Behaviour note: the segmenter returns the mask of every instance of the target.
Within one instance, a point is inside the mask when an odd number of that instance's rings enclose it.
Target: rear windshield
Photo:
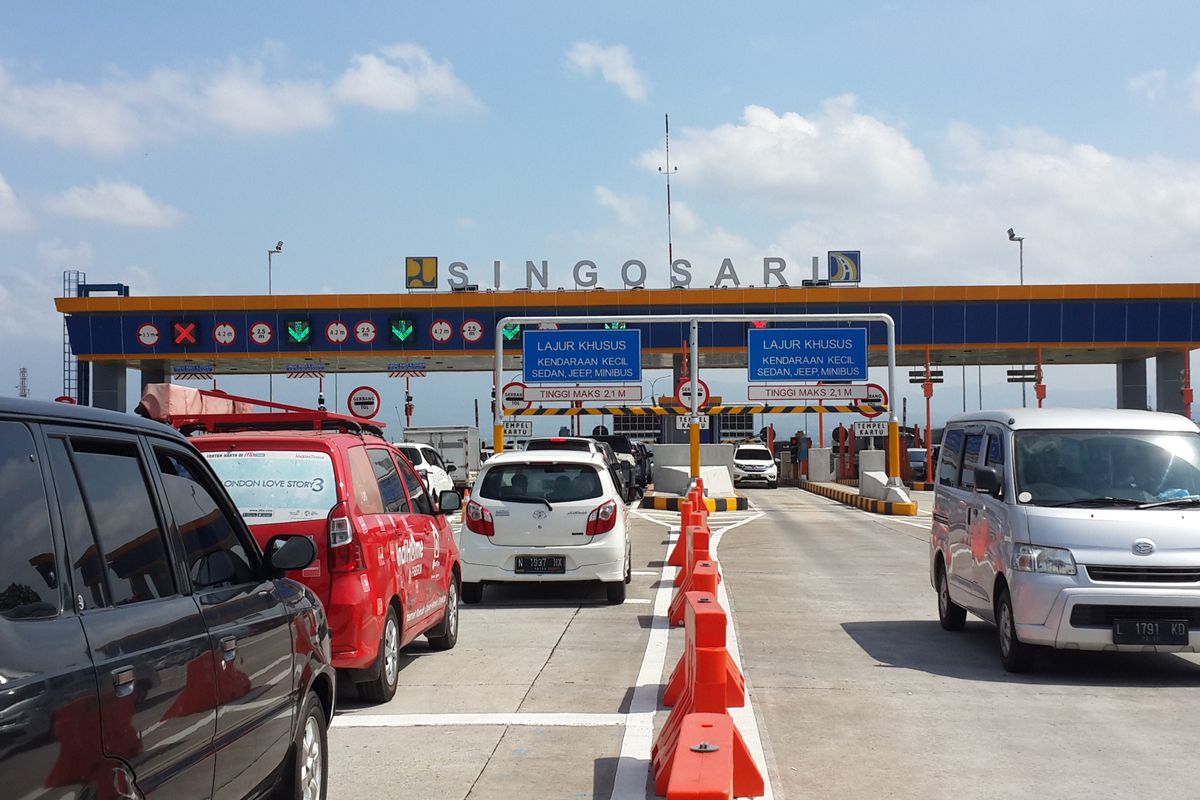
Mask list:
[[[597,469],[589,465],[544,463],[546,464],[510,464],[493,467],[486,472],[478,493],[482,498],[515,502],[540,502],[544,500],[554,503],[579,501],[600,497],[604,491]]]
[[[552,450],[586,452],[590,452],[591,446],[588,441],[574,440],[531,439],[526,447],[525,450]]]
[[[324,518],[338,501],[332,459],[327,453],[286,451],[238,451],[204,453],[248,524],[268,524]]]
[[[402,445],[396,445],[397,449],[414,465],[420,465],[424,460],[420,448]]]
[[[740,460],[755,461],[773,461],[770,451],[765,448],[757,447],[745,447],[739,448],[736,452],[735,458]]]
[[[625,454],[632,454],[633,450],[631,440],[623,436],[605,436],[603,437],[597,437],[599,441],[602,441],[610,445],[615,452]]]

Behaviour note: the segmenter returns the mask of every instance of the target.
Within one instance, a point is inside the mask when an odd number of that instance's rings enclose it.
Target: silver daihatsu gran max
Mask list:
[[[967,413],[947,423],[937,464],[930,556],[930,578],[937,592],[940,622],[946,630],[962,629],[967,611],[997,625],[1002,665],[1013,673],[1029,670],[1037,647],[1146,652],[1196,651],[1200,646],[1200,429],[1181,415],[1128,410],[1020,410]]]

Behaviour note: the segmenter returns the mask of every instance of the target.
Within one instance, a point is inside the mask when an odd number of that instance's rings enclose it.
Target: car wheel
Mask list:
[[[481,602],[483,595],[483,584],[479,582],[463,582],[460,588],[461,602],[465,604],[477,604]]]
[[[996,602],[996,616],[1002,663],[1006,671],[1014,673],[1024,673],[1031,669],[1035,653],[1034,647],[1019,641],[1015,627],[1015,621],[1010,594],[1007,587],[1002,587]]]
[[[401,636],[398,616],[394,607],[389,607],[380,644],[378,676],[373,680],[357,684],[362,699],[372,702],[381,703],[389,701],[394,697],[398,682],[400,642]]]
[[[310,693],[306,699],[289,759],[288,769],[279,791],[274,796],[288,800],[325,800],[327,793],[328,770],[327,723],[323,708],[315,694]]]
[[[767,488],[772,490],[778,488],[778,483],[777,481],[775,482],[770,482],[767,484]]]
[[[457,579],[452,578],[447,591],[446,610],[442,622],[428,634],[427,638],[431,648],[437,650],[448,650],[453,648],[457,641],[459,622],[459,591]]]
[[[619,582],[605,583],[607,598],[607,602],[611,605],[619,605],[624,603],[627,595],[627,587],[625,581]]]
[[[939,620],[942,628],[948,631],[959,631],[964,627],[966,618],[966,610],[952,601],[949,594],[948,585],[948,577],[944,566],[939,562],[936,575],[937,579],[938,605]]]

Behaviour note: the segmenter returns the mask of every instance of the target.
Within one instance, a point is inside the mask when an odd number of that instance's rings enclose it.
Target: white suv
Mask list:
[[[739,444],[735,450],[732,476],[735,488],[743,484],[756,483],[763,484],[768,488],[775,489],[778,485],[778,469],[770,450],[761,443]]]
[[[425,481],[432,497],[439,497],[442,491],[454,491],[454,483],[451,474],[456,471],[455,465],[445,465],[436,449],[427,443],[400,442],[393,444],[411,463],[415,470]]]
[[[461,596],[464,603],[479,603],[486,583],[515,582],[597,581],[604,583],[609,603],[623,604],[631,574],[631,548],[629,536],[629,510],[621,497],[618,480],[602,455],[584,452],[558,451],[505,452],[488,460],[483,466],[463,515],[464,527],[461,537],[462,579]]]

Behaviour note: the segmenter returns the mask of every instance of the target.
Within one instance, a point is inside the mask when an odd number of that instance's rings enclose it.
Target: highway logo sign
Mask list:
[[[217,323],[213,330],[213,339],[220,346],[227,347],[233,344],[236,340],[236,330],[233,324],[227,322]]]
[[[477,343],[483,338],[484,330],[482,323],[474,319],[468,319],[463,322],[460,330],[463,339],[469,343]]]
[[[679,403],[687,408],[691,409],[693,386],[694,384],[692,379],[683,379],[677,388],[676,398]],[[702,408],[708,403],[710,396],[709,388],[705,382],[701,380],[695,382],[698,394],[698,402],[697,407]]]
[[[862,381],[867,380],[867,337],[865,328],[752,329],[747,329],[748,345],[748,381],[755,382]]]
[[[527,408],[531,407],[531,402],[525,399],[526,384],[519,382],[510,382],[503,387],[502,392],[504,407],[511,408]]]
[[[153,347],[157,345],[161,337],[161,333],[157,325],[150,323],[144,323],[137,328],[137,338],[140,344],[146,347]]]
[[[438,284],[438,257],[407,257],[406,262],[406,289],[436,289]]]
[[[354,334],[355,338],[360,344],[369,345],[375,341],[378,333],[376,325],[372,321],[365,320],[358,322],[354,329]]]
[[[347,403],[350,413],[356,417],[364,419],[371,419],[379,413],[381,401],[380,394],[374,388],[367,386],[361,386],[356,388],[350,393]]]
[[[250,339],[257,345],[264,346],[270,343],[273,338],[273,329],[267,322],[255,322],[250,329]]]
[[[828,251],[829,283],[861,283],[861,251]]]
[[[577,330],[526,330],[523,336],[524,381],[531,383],[641,383],[641,342],[639,330]]]
[[[440,319],[433,322],[430,329],[430,334],[433,341],[437,343],[446,343],[453,337],[453,329],[449,322],[445,320]]]
[[[334,344],[341,344],[346,342],[349,337],[349,330],[345,323],[338,321],[333,321],[326,326],[326,336],[329,341]]]

